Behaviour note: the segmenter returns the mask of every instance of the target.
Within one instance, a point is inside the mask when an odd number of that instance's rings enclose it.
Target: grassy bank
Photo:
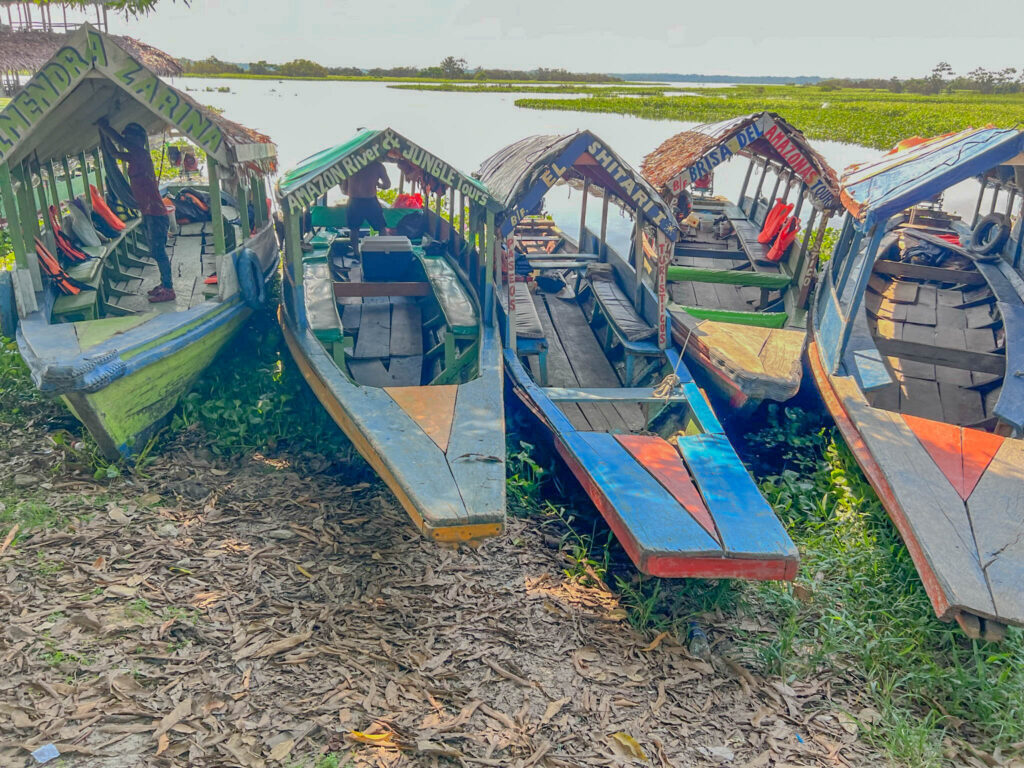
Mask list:
[[[691,621],[698,621],[710,637],[713,663],[724,669],[737,662],[761,683],[787,687],[828,691],[823,709],[901,766],[993,765],[1021,751],[1024,731],[1024,635],[1015,629],[1001,646],[974,642],[935,618],[915,570],[894,529],[848,452],[823,415],[779,407],[769,413],[764,427],[748,436],[741,450],[800,549],[803,563],[795,585],[646,579],[636,574],[599,516],[556,475],[556,464],[524,440],[532,433],[525,427],[510,439],[509,498],[511,513],[539,521],[543,530],[558,530],[566,577],[586,587],[609,585],[631,625],[651,639],[663,632],[685,644]],[[284,450],[331,466],[332,478],[341,485],[374,483],[374,476],[319,406],[291,364],[272,315],[263,312],[182,403],[154,456],[169,439],[186,434],[197,448],[232,463],[256,451],[271,457]],[[96,461],[87,443],[61,410],[38,397],[12,343],[0,344],[0,424],[5,428],[0,449],[11,453],[41,450],[37,444],[16,441],[20,427],[44,422],[57,447],[74,462]],[[43,503],[34,488],[14,488],[4,493],[0,507],[0,538],[16,522],[25,530],[71,513]],[[134,471],[122,466],[119,472],[104,471],[102,482]]]
[[[518,99],[515,106],[533,109],[624,114],[651,119],[697,122],[715,121],[762,110],[776,111],[811,138],[853,143],[880,148],[889,148],[901,139],[915,135],[930,136],[991,123],[1000,127],[1010,127],[1020,122],[1024,109],[1024,95],[986,95],[964,92],[931,96],[893,93],[887,91],[859,89],[829,90],[814,86],[738,86],[733,88],[705,89],[697,96],[608,96],[600,94],[599,89],[590,89],[590,96],[567,99]]]
[[[659,96],[667,92],[684,89],[642,86],[616,85],[598,86],[583,84],[559,84],[531,85],[506,81],[496,81],[484,83],[469,83],[463,81],[435,84],[395,84],[388,87],[399,90],[409,90],[443,92],[480,93],[498,92],[503,93],[525,93],[611,95],[636,95]]]

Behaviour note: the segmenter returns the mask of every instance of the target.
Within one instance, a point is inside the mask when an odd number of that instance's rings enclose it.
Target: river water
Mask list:
[[[505,146],[529,135],[562,134],[582,129],[590,129],[637,169],[642,158],[669,136],[696,123],[656,120],[623,115],[522,109],[513,104],[523,93],[461,93],[391,89],[379,82],[335,81],[290,81],[189,78],[174,82],[200,102],[222,108],[226,117],[271,136],[278,146],[280,167],[286,169],[319,150],[348,140],[361,128],[390,127],[468,174],[474,172],[482,161]],[[547,209],[568,233],[576,233],[579,225],[579,194],[563,185],[552,190],[546,198]],[[880,155],[876,149],[830,141],[814,141],[814,146],[839,174],[849,164],[867,161]],[[715,172],[715,192],[733,199],[737,196],[746,168],[745,160],[720,165]],[[978,185],[970,180],[946,193],[947,206],[966,218],[972,214]],[[627,245],[631,222],[619,213],[609,216],[609,242],[619,249]],[[589,205],[588,226],[599,229],[600,205]],[[531,94],[536,98],[563,98],[561,94]],[[231,92],[215,91],[225,85]]]

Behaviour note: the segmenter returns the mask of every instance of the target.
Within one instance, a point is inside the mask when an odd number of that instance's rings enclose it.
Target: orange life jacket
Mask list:
[[[785,204],[780,197],[775,205],[767,215],[762,229],[757,238],[758,242],[762,244],[766,244],[772,241],[777,235],[783,224],[794,208],[793,204]]]
[[[35,249],[40,265],[44,272],[54,283],[63,295],[77,295],[83,290],[96,290],[93,287],[72,278],[62,269],[58,261],[38,238],[35,238]]]
[[[94,211],[113,229],[119,232],[126,228],[126,224],[111,211],[95,186],[89,185],[92,206]]]
[[[49,218],[52,230],[57,246],[59,255],[63,255],[68,260],[74,262],[85,262],[89,257],[87,254],[76,248],[68,237],[64,235],[58,219],[59,214],[55,206],[49,206]]]

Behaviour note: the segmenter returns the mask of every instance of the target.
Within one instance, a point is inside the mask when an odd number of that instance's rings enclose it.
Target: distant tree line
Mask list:
[[[895,77],[888,79],[863,79],[835,78],[822,80],[816,85],[827,90],[850,88],[877,89],[885,89],[897,93],[929,94],[933,95],[958,91],[973,91],[985,94],[1011,94],[1024,92],[1024,70],[1019,71],[1011,67],[995,70],[978,67],[965,74],[956,75],[949,62],[938,62],[927,77],[900,79]]]
[[[328,67],[307,59],[298,59],[280,64],[272,64],[263,60],[250,63],[246,66],[236,63],[222,61],[212,56],[202,60],[181,59],[180,63],[186,73],[211,76],[229,74],[276,75],[286,77],[366,76],[382,78],[431,78],[461,80],[530,80],[604,83],[617,81],[621,78],[598,73],[576,73],[560,68],[540,68],[532,70],[515,70],[476,68],[469,68],[465,59],[448,56],[435,66],[421,68],[410,66],[384,68]]]

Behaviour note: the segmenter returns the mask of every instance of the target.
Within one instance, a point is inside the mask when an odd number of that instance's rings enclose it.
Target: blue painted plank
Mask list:
[[[724,434],[724,430],[713,410],[697,385],[692,380],[682,384],[684,392],[687,396],[688,403],[701,427],[705,433]]]
[[[706,434],[680,437],[678,441],[680,450],[715,521],[727,553],[749,557],[797,557],[796,547],[747,472],[724,434]]]
[[[1006,337],[1006,373],[999,398],[994,408],[994,413],[1000,418],[1018,429],[1024,429],[1024,304],[999,302],[998,307],[1003,319]]]
[[[876,349],[860,349],[853,352],[852,358],[854,362],[854,374],[863,392],[887,386],[892,382],[892,378],[882,359],[881,353]]]
[[[646,554],[721,554],[722,549],[661,484],[629,454],[611,433],[573,433],[567,442],[584,468],[600,488],[642,552]]]

